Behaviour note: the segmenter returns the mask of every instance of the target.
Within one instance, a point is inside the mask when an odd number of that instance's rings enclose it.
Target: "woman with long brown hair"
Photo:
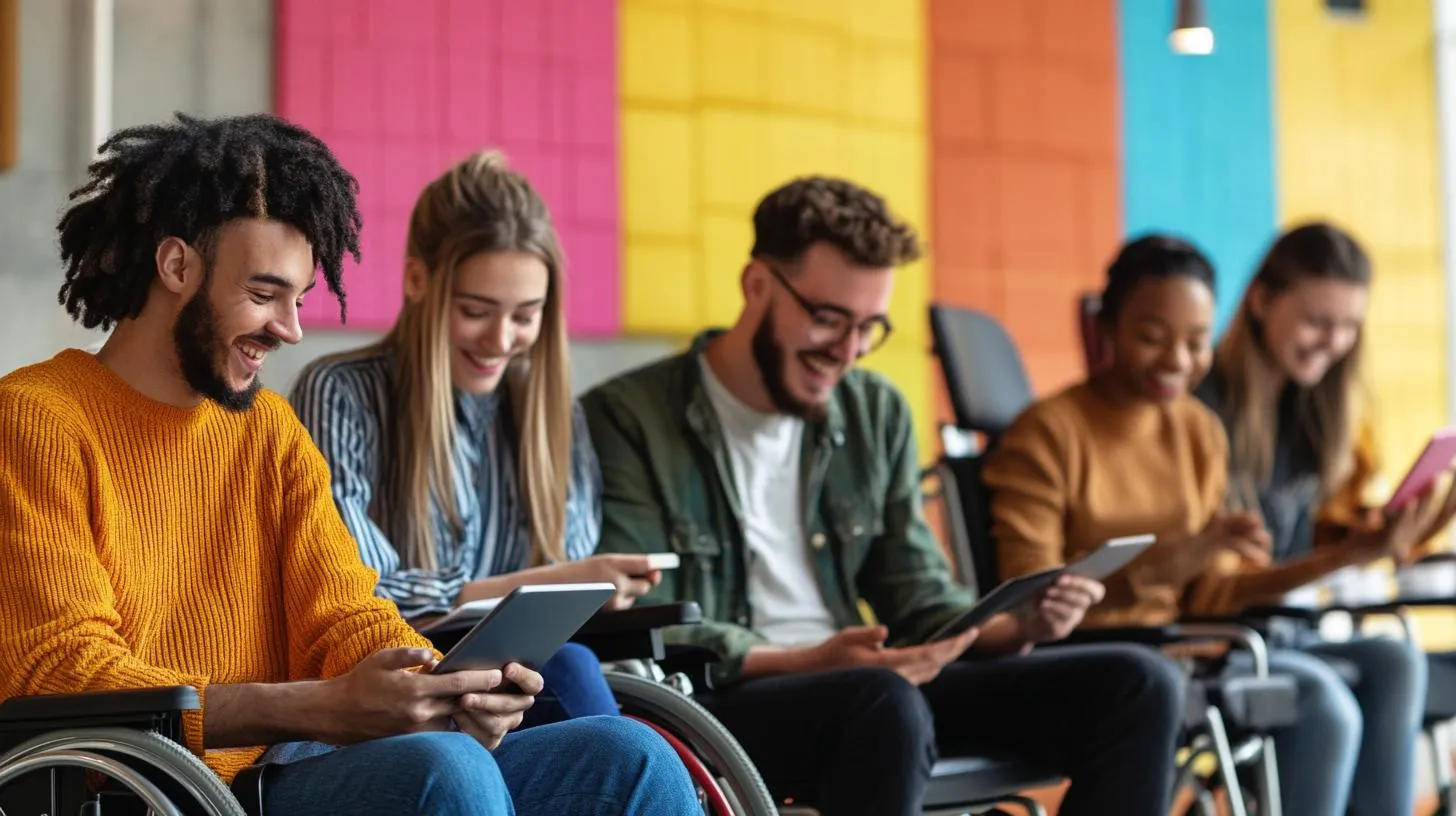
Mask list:
[[[292,393],[294,407],[332,468],[334,500],[358,543],[363,561],[379,572],[378,593],[393,600],[409,619],[424,620],[468,601],[503,596],[519,585],[608,580],[619,587],[613,608],[628,607],[660,578],[640,555],[593,555],[600,528],[600,471],[581,412],[572,397],[564,311],[563,256],[548,209],[528,181],[494,152],[480,152],[451,167],[422,190],[410,218],[404,273],[405,302],[392,330],[376,344],[316,361],[302,373]],[[541,669],[547,686],[529,717],[532,722],[617,711],[594,656],[582,646],[569,645]]]
[[[1361,371],[1363,330],[1372,274],[1369,258],[1355,239],[1330,223],[1308,223],[1289,230],[1277,239],[1262,261],[1225,336],[1216,349],[1213,368],[1196,393],[1220,416],[1229,436],[1229,500],[1235,508],[1259,514],[1270,536],[1272,564],[1236,583],[1221,605],[1229,610],[1277,600],[1283,594],[1342,569],[1390,558],[1399,563],[1447,524],[1456,510],[1456,495],[1441,487],[1386,518],[1375,507],[1383,500],[1375,494],[1379,465]],[[1339,643],[1322,642],[1314,631],[1290,630],[1272,644],[1310,653],[1307,670],[1321,669],[1315,660],[1354,663],[1361,675],[1344,707],[1361,739],[1347,806],[1352,814],[1410,813],[1414,807],[1414,754],[1427,688],[1427,662],[1412,644],[1381,638],[1359,638]],[[1280,765],[1319,756],[1320,744],[1287,745],[1280,739]]]

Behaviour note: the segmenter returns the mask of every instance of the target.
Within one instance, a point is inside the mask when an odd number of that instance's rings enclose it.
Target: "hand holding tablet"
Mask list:
[[[610,583],[521,586],[511,592],[460,639],[433,669],[433,674],[465,670],[500,669],[511,663],[518,663],[536,671],[559,650],[616,592],[616,586]],[[498,693],[516,693],[503,684]]]
[[[1448,427],[1435,432],[1385,506],[1386,515],[1391,516],[1432,487],[1442,474],[1450,470],[1456,459],[1456,427]]]
[[[955,636],[971,628],[980,627],[998,614],[1023,608],[1038,601],[1047,590],[1063,575],[1073,575],[1099,582],[1123,568],[1155,542],[1155,536],[1144,534],[1110,539],[1097,549],[1068,565],[1048,569],[1011,579],[999,585],[985,596],[971,609],[943,626],[928,639],[932,642]]]
[[[1056,567],[1005,581],[983,597],[969,610],[944,625],[928,638],[926,642],[935,642],[955,637],[973,628],[979,628],[995,616],[1032,602],[1064,572],[1064,567]]]

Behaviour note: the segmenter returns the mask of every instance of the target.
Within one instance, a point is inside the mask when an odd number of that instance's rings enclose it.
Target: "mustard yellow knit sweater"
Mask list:
[[[189,410],[158,403],[139,394],[88,353],[70,349],[45,362],[0,377],[0,697],[190,684],[206,699],[208,685],[329,678],[346,672],[367,655],[386,646],[428,646],[387,601],[374,596],[375,573],[363,565],[330,497],[328,467],[282,396],[264,390],[247,412],[230,413],[208,400]],[[201,713],[186,717],[187,742],[225,781],[256,760],[264,747],[207,751]]]

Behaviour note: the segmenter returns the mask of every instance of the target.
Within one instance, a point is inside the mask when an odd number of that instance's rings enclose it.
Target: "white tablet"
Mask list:
[[[1068,565],[1065,569],[1067,573],[1101,581],[1120,570],[1140,555],[1156,541],[1156,536],[1149,534],[1141,534],[1110,539],[1104,542],[1100,547]]]

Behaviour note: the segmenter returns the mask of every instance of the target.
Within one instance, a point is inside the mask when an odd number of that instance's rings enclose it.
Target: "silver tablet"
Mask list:
[[[433,669],[434,673],[501,668],[510,663],[518,663],[537,671],[596,613],[612,598],[617,590],[612,583],[593,583],[521,586],[510,593],[466,633]]]
[[[1156,536],[1149,534],[1143,534],[1109,539],[1098,548],[1065,567],[1067,573],[1100,581],[1120,570],[1141,554],[1156,541]]]
[[[1063,568],[1057,567],[1007,580],[990,591],[970,609],[948,622],[925,641],[934,642],[954,637],[974,627],[980,626],[996,615],[1033,601],[1064,572]]]

